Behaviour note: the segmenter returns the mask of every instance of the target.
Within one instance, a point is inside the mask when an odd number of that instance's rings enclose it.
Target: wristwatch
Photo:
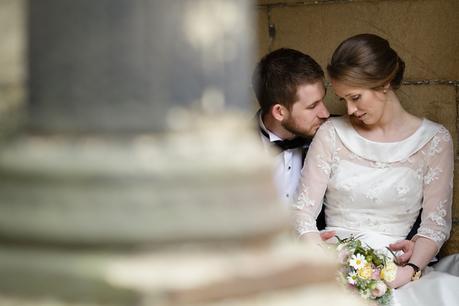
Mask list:
[[[414,271],[412,275],[411,280],[412,281],[418,280],[421,276],[421,272],[420,268],[416,265],[412,263],[408,263],[405,265],[412,267]]]

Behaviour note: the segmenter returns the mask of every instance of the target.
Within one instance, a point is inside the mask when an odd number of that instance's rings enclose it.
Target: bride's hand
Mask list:
[[[414,242],[410,240],[401,240],[397,242],[390,244],[389,247],[393,252],[398,252],[402,250],[403,254],[399,256],[397,256],[397,261],[399,264],[403,264],[407,263],[412,255],[414,248]]]
[[[326,241],[334,237],[335,237],[336,233],[335,231],[322,231],[324,232],[320,232],[320,238],[323,240],[321,241]]]
[[[410,282],[413,274],[413,268],[409,266],[398,266],[397,269],[396,278],[391,282],[387,284],[392,288],[397,288],[402,286]]]

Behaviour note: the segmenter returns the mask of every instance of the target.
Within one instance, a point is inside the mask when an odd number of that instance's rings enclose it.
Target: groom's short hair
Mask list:
[[[252,76],[252,87],[259,103],[262,113],[268,112],[273,105],[278,104],[284,105],[290,110],[294,102],[297,101],[297,88],[302,85],[315,83],[324,79],[324,73],[321,67],[312,57],[297,50],[285,48],[282,48],[266,54],[258,63]]]

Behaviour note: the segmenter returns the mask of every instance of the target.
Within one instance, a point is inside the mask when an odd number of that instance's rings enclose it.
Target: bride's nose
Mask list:
[[[357,107],[354,105],[355,104],[349,101],[346,101],[347,112],[349,116],[350,115],[351,115],[357,111]]]

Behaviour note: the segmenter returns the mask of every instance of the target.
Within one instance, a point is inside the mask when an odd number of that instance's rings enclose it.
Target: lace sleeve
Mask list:
[[[423,202],[422,206],[423,210],[421,217],[422,221],[417,234],[414,238],[415,239],[419,236],[423,236],[432,240],[436,243],[439,250],[445,241],[449,238],[451,227],[451,217],[452,197],[453,183],[454,159],[453,144],[451,136],[443,126],[438,133],[433,138],[422,152],[425,156],[427,163],[426,172],[424,173]]]
[[[293,205],[293,211],[295,222],[295,229],[299,236],[309,232],[317,232],[316,220],[321,210],[324,196],[332,169],[332,153],[335,146],[336,136],[334,128],[330,121],[326,121],[318,130],[309,148],[302,171],[299,194],[297,201]]]

